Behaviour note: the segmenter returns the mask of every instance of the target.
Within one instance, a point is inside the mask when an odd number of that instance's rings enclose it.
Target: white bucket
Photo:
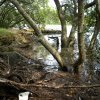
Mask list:
[[[28,100],[29,94],[31,92],[21,92],[23,93],[19,93],[19,94],[18,97],[19,95],[19,100]]]

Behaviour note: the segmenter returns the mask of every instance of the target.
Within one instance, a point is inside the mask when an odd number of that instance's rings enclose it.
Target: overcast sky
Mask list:
[[[55,5],[54,0],[49,0],[49,6],[55,8]]]
[[[55,5],[54,0],[49,0],[49,6],[53,7],[54,9],[55,7]],[[62,1],[64,0],[60,0],[58,1]]]

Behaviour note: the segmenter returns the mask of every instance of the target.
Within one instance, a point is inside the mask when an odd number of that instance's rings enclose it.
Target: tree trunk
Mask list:
[[[62,21],[60,18],[62,32],[61,39],[61,48],[66,48],[67,38],[67,33],[66,22],[63,18]]]
[[[64,48],[68,48],[66,47],[67,39],[67,31],[66,24],[65,15],[64,11],[61,6],[59,0],[54,0],[57,10],[59,19],[60,19],[62,32],[61,37],[61,48],[63,49]]]
[[[94,47],[96,40],[98,33],[99,35],[100,29],[100,1],[98,0],[97,0],[96,5],[96,22],[93,36],[92,37],[88,50],[92,50]]]
[[[67,41],[67,45],[68,49],[70,47],[72,47],[72,45],[74,42],[75,34],[77,26],[76,23],[76,19],[72,19],[74,20],[72,26],[71,31],[69,37]]]
[[[62,8],[60,4],[59,0],[54,0],[57,10],[59,19],[61,24],[61,28],[62,32],[61,37],[61,54],[60,54],[62,57],[64,61],[65,62],[66,62],[67,50],[67,32],[66,23],[65,16],[65,12]]]
[[[72,26],[69,37],[67,41],[67,46],[68,48],[73,46],[75,35],[76,30],[77,26],[77,18],[78,20],[77,11],[77,1],[73,0],[72,0],[74,5],[74,9],[73,7],[74,11],[73,9],[72,20]]]
[[[93,50],[94,46],[96,42],[97,36],[99,34],[100,28],[100,22],[99,18],[97,18],[96,17],[96,22],[95,26],[94,33],[90,42],[90,44],[88,50]],[[97,16],[98,17],[98,14]]]
[[[98,8],[99,18],[100,16],[100,0],[96,0],[97,10]]]
[[[79,68],[80,64],[81,66],[83,62],[84,62],[85,56],[85,49],[84,36],[83,28],[84,22],[84,0],[78,0],[78,45],[79,53],[79,57],[77,61],[75,62],[74,67],[74,72],[77,73],[78,73]]]
[[[34,30],[35,32],[35,36],[36,34],[37,38],[42,45],[50,52],[57,61],[59,64],[61,68],[62,69],[66,70],[65,69],[67,70],[66,65],[59,53],[46,41],[41,31],[37,26],[36,24],[32,19],[25,11],[21,6],[17,0],[7,0],[9,1],[13,4],[14,4],[17,9],[19,12],[29,24]]]

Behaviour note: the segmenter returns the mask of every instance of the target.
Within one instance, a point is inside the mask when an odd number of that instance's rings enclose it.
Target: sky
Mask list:
[[[50,7],[56,8],[55,7],[55,5],[54,0],[49,0],[49,3],[48,3]]]
[[[55,8],[55,5],[54,0],[49,0],[49,6]],[[60,2],[64,0],[59,0]]]

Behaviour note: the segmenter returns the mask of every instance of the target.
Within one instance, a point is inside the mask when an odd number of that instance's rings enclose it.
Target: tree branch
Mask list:
[[[5,0],[4,0],[0,2],[0,6],[1,6],[7,1]]]
[[[19,83],[9,80],[8,80],[4,78],[0,78],[0,84],[1,84],[14,87],[19,90],[20,89],[29,90],[29,86],[30,88],[34,87],[32,88],[37,87],[48,88],[52,88],[56,89],[61,88],[87,88],[100,87],[100,84],[88,85],[82,84],[84,85],[79,85],[75,86],[77,85],[73,86],[75,85],[61,86],[49,86],[41,83],[33,84],[27,84]],[[32,91],[31,90],[31,92],[32,92]]]
[[[9,27],[13,27],[17,24],[19,24],[19,23],[24,21],[24,19],[20,19],[22,20],[17,21],[9,26]]]
[[[38,27],[34,20],[28,15],[30,14],[27,14],[27,13],[21,6],[17,0],[7,0],[14,5],[15,5],[15,6],[20,14],[24,17],[24,18],[34,30],[36,36],[38,41],[50,52],[57,61],[59,63],[60,67],[64,67],[65,69],[65,63],[64,65],[63,59],[60,55],[57,50],[50,45],[44,37],[41,31]]]
[[[87,9],[95,5],[95,3],[96,5],[95,0],[94,1],[90,3],[85,5],[85,9]]]

